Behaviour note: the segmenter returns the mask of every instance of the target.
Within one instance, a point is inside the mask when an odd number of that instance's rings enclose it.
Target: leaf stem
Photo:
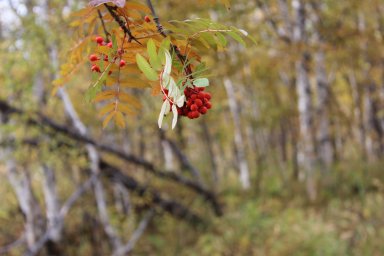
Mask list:
[[[101,20],[102,26],[107,39],[109,42],[110,33],[107,31],[104,20],[103,19],[102,14],[100,10],[98,10],[99,19]]]
[[[185,66],[184,71],[187,76],[187,77],[192,78],[192,69],[190,65],[191,64],[187,64],[187,65],[184,64],[188,62],[188,60],[180,51],[176,45],[174,45],[171,41],[171,48],[173,52],[175,52],[178,58],[183,65],[183,66],[186,65]],[[157,15],[154,7],[151,0],[148,0],[146,1],[148,6],[151,11],[154,20],[159,33],[164,37],[167,37],[167,33],[165,32],[163,27],[160,22],[159,18]]]

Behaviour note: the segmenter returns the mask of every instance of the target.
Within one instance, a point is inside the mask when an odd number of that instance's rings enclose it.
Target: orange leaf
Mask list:
[[[98,102],[111,99],[115,98],[116,94],[114,91],[105,91],[98,93],[94,99],[93,98],[93,102]]]
[[[120,128],[125,128],[125,123],[123,114],[120,112],[114,112],[116,113],[115,118],[115,124]]]
[[[99,112],[99,116],[101,117],[110,112],[114,110],[115,108],[115,103],[113,102],[114,103],[110,103],[104,106]]]
[[[137,98],[124,92],[120,92],[118,95],[118,98],[122,101],[127,103],[137,109],[141,109],[142,105],[139,100],[135,99]]]
[[[135,112],[129,105],[120,103],[120,104],[117,105],[117,109],[122,112],[128,115],[135,115]]]
[[[111,112],[110,112],[107,117],[103,120],[103,125],[102,123],[103,129],[106,128],[106,127],[110,121],[115,115],[117,112],[115,111]]]

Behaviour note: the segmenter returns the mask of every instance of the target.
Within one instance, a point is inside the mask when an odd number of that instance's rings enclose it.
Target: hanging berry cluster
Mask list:
[[[177,107],[178,115],[187,117],[190,119],[195,119],[207,113],[209,109],[211,109],[212,105],[210,101],[211,97],[211,94],[207,92],[204,92],[205,88],[203,87],[194,87],[192,88],[185,88],[184,93],[186,99],[182,107]],[[164,88],[164,92],[163,101],[168,100],[168,90]],[[170,102],[170,107],[173,107],[173,102]]]
[[[108,55],[100,54],[91,54],[89,57],[90,62],[92,63],[91,70],[93,72],[101,73],[102,72],[100,67],[96,62],[102,59],[106,62],[110,62],[109,61]],[[98,36],[96,37],[95,38],[95,42],[100,46],[105,46],[112,49],[114,43],[110,42],[106,42],[103,37],[99,36]],[[119,55],[120,57],[123,53],[124,52],[120,49],[119,49],[116,56],[112,59],[111,63],[115,63],[118,58]],[[126,61],[122,59],[120,59],[119,65],[120,69],[126,65]],[[111,75],[112,71],[108,71],[108,75]]]
[[[189,88],[189,87],[184,90],[184,93],[186,97],[186,101],[184,105],[180,108],[178,108],[178,113],[179,115],[189,117],[187,118],[192,119],[199,118],[201,114],[202,115],[206,114],[209,109],[211,109],[212,105],[210,101],[211,97],[211,94],[207,92],[204,92],[205,88],[203,87],[196,87],[194,86],[193,88]]]

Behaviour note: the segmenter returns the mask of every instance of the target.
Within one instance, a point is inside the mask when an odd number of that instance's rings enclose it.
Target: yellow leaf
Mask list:
[[[114,110],[115,108],[115,103],[113,102],[114,103],[110,103],[104,106],[99,112],[99,116],[101,117],[110,112]]]
[[[113,91],[104,91],[99,93],[98,93],[94,99],[93,98],[93,102],[98,102],[107,100],[112,99],[116,97],[116,93]]]
[[[156,96],[161,92],[161,88],[159,83],[156,83],[152,88],[151,94],[153,95],[151,96]]]
[[[131,79],[127,80],[120,82],[120,86],[127,88],[146,88],[150,87],[149,83],[146,81],[139,79]]]
[[[98,53],[106,55],[109,55],[110,51],[111,53],[111,48],[110,48],[106,46],[98,46],[97,48],[96,46],[95,52]]]
[[[120,112],[114,112],[116,113],[115,118],[115,124],[120,128],[125,128],[125,123],[123,114]]]
[[[87,16],[95,10],[94,8],[87,6],[89,7],[86,7],[78,11],[72,13],[71,16],[75,17],[79,17],[80,18],[86,16]]]
[[[118,112],[119,111],[120,111],[128,115],[135,115],[135,112],[129,105],[120,103],[120,104],[117,105]]]
[[[115,115],[117,112],[115,111],[112,112],[111,111],[105,119],[104,118],[102,125],[104,130],[105,127],[106,129],[106,127],[110,121]]]
[[[121,69],[121,74],[127,74],[132,75],[137,74],[137,75],[141,74],[141,72],[138,68],[136,64],[128,64]],[[120,69],[118,65],[114,65],[111,67],[111,71],[114,72],[118,71]],[[127,61],[129,60],[123,59]]]
[[[127,2],[124,8],[124,10],[128,11],[133,9],[140,10],[146,13],[149,13],[150,12],[149,8],[145,5],[139,3]]]
[[[141,109],[142,105],[139,100],[135,99],[137,98],[133,96],[124,92],[120,92],[118,95],[118,98],[123,102],[125,102],[137,109]]]

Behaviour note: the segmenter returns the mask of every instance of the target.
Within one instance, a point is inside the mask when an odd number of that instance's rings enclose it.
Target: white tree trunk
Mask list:
[[[41,214],[41,210],[32,190],[30,177],[27,173],[18,171],[16,164],[12,158],[8,155],[6,163],[8,178],[16,194],[17,199],[20,207],[24,215],[25,219],[25,236],[28,249],[33,248],[40,236],[43,232],[44,226],[44,222]]]
[[[43,174],[44,179],[43,184],[43,189],[46,207],[46,214],[48,223],[47,224],[47,229],[51,229],[49,240],[58,243],[61,239],[62,235],[63,221],[60,217],[60,206],[56,189],[56,180],[54,171],[50,168],[44,165],[43,168]]]
[[[317,86],[317,96],[318,100],[317,113],[318,131],[317,136],[317,140],[319,153],[319,157],[322,164],[328,169],[332,163],[333,159],[333,149],[330,134],[329,108],[329,97],[330,85],[327,77],[325,65],[325,55],[324,50],[320,49],[314,54],[315,67]]]
[[[241,125],[238,106],[239,103],[236,101],[234,88],[231,79],[230,81],[227,77],[224,81],[224,85],[228,96],[228,101],[233,120],[234,128],[234,140],[238,162],[238,166],[240,173],[240,181],[244,190],[251,188],[250,187],[250,178],[248,165],[245,152],[244,141],[241,130]]]
[[[312,93],[309,78],[309,53],[303,50],[295,64],[296,74],[296,87],[298,98],[299,124],[300,130],[300,135],[298,153],[298,163],[302,171],[304,171],[306,182],[307,180],[307,192],[311,200],[316,199],[316,190],[313,176],[315,160],[315,149],[313,141],[313,114]],[[307,44],[306,25],[306,10],[305,5],[302,0],[293,0],[292,4],[295,11],[295,16],[296,20],[294,30],[294,41],[299,47],[303,47]]]

